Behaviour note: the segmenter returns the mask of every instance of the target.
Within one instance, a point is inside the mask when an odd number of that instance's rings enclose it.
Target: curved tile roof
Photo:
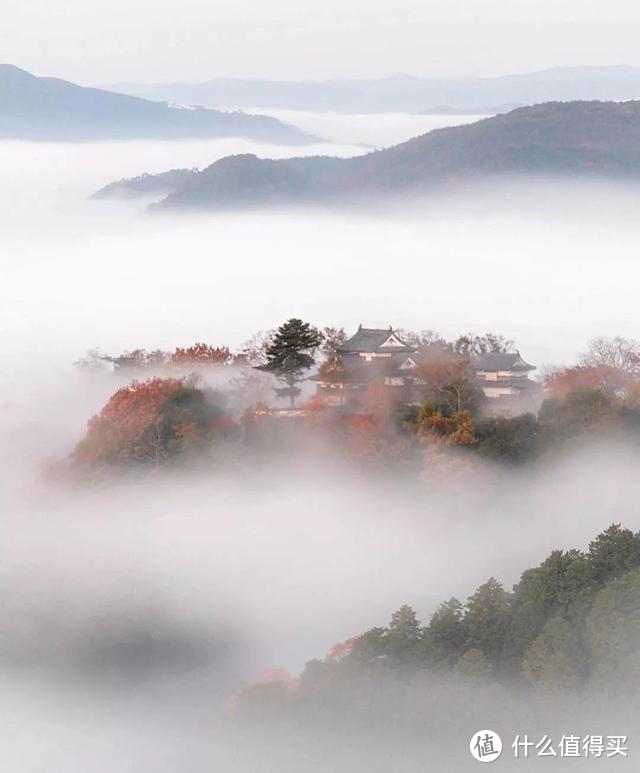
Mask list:
[[[501,353],[493,352],[480,355],[474,359],[472,365],[475,370],[480,371],[530,371],[535,370],[535,366],[529,364],[523,360],[519,352]]]

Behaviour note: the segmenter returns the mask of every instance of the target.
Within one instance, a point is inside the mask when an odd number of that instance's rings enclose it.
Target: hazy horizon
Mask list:
[[[459,81],[493,79],[559,71],[584,70],[605,68],[618,69],[640,68],[640,58],[637,63],[628,62],[604,63],[570,63],[558,65],[551,64],[543,67],[488,72],[479,74],[473,71],[456,75],[409,72],[390,70],[377,75],[347,76],[343,75],[311,77],[305,78],[265,76],[258,73],[243,75],[232,75],[218,74],[201,78],[185,79],[181,81],[163,80],[136,80],[135,84],[148,86],[178,83],[198,84],[220,79],[275,82],[308,83],[321,83],[331,81],[351,80],[358,81],[404,79],[428,79]],[[116,83],[112,82],[92,83],[84,83],[80,85],[99,88],[115,88],[118,84],[127,85],[132,81],[121,80]],[[33,73],[45,78],[47,73]]]
[[[519,68],[480,70],[472,68],[458,73],[450,72],[390,69],[368,73],[320,73],[298,78],[295,72],[284,71],[266,75],[259,70],[244,72],[208,71],[195,72],[190,76],[178,77],[169,72],[163,77],[144,76],[136,77],[135,71],[128,75],[88,78],[81,71],[63,70],[55,65],[38,65],[36,60],[10,59],[5,57],[1,63],[14,66],[40,78],[55,78],[74,83],[83,87],[117,91],[117,88],[133,84],[143,86],[185,84],[196,85],[216,80],[235,80],[300,83],[309,84],[346,80],[361,81],[392,80],[397,78],[469,81],[528,75],[558,71],[607,68],[617,69],[640,68],[640,59],[613,61],[573,61],[553,62],[538,66],[523,66]]]
[[[638,6],[628,0],[555,3],[520,0],[507,6],[498,0],[462,0],[454,4],[408,0],[390,7],[377,0],[363,9],[357,0],[333,1],[314,8],[287,0],[275,0],[259,10],[248,0],[219,2],[213,5],[197,0],[186,0],[182,3],[114,0],[108,7],[71,0],[63,12],[44,0],[7,0],[0,37],[4,60],[44,75],[53,75],[87,84],[130,81],[204,80],[215,77],[321,78],[340,77],[378,77],[394,73],[409,73],[421,76],[446,76],[497,75],[565,65],[640,64],[636,43],[640,18]]]

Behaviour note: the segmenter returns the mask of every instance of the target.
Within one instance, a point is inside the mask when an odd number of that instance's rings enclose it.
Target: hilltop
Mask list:
[[[224,112],[202,108],[185,109],[136,97],[93,88],[87,88],[56,78],[37,77],[12,65],[0,63],[0,139],[21,139],[47,141],[78,141],[122,139],[170,139],[239,136],[263,141],[290,144],[302,144],[316,140],[295,127],[267,116],[246,114],[241,112]]]
[[[226,157],[203,169],[181,175],[172,191],[158,206],[165,208],[218,208],[303,203],[309,204],[372,200],[388,196],[419,193],[461,183],[484,181],[506,176],[561,175],[566,177],[589,176],[640,180],[640,102],[555,102],[518,109],[471,124],[435,130],[388,149],[353,158],[312,157],[278,160],[264,159],[248,154]],[[151,191],[166,192],[167,176],[146,177],[145,190]],[[123,180],[116,188],[124,192],[134,184]]]

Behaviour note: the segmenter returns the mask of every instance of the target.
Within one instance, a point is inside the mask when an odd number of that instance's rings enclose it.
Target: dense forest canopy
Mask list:
[[[380,725],[394,713],[411,723],[412,694],[421,689],[421,707],[428,712],[436,712],[443,698],[443,685],[449,692],[449,706],[461,697],[457,689],[473,695],[475,689],[508,702],[515,696],[526,702],[534,695],[636,694],[640,682],[640,535],[615,523],[591,540],[587,550],[554,550],[541,564],[525,571],[511,591],[492,576],[465,600],[451,598],[442,602],[427,621],[421,624],[411,606],[404,605],[393,613],[388,624],[368,630],[333,646],[324,658],[309,661],[298,679],[281,672],[247,686],[233,700],[233,711],[240,720],[285,721],[294,725],[317,720],[350,727]]]

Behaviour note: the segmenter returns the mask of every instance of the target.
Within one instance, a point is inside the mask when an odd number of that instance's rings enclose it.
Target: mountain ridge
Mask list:
[[[199,104],[210,107],[260,108],[357,113],[367,113],[399,111],[419,114],[432,113],[446,108],[456,113],[481,114],[504,112],[515,107],[553,101],[640,99],[640,67],[620,65],[616,66],[584,66],[551,68],[539,71],[487,77],[447,78],[424,78],[407,75],[395,75],[384,78],[359,80],[347,78],[310,81],[288,81],[253,78],[216,78],[197,83],[181,82],[158,84],[118,83],[119,90],[141,96],[160,98],[179,104]]]
[[[620,179],[640,179],[640,106],[639,102],[601,102],[548,103],[524,108],[469,124],[434,130],[395,146],[361,156],[344,159],[321,156],[275,160],[244,154],[222,158],[204,169],[186,174],[172,191],[156,206],[160,208],[222,209],[279,204],[333,204],[351,201],[363,201],[399,195],[420,193],[468,182],[507,176],[590,176]],[[145,178],[146,192],[153,191],[154,176]],[[120,192],[127,190],[129,181],[120,181]]]
[[[58,78],[38,77],[12,64],[0,64],[0,139],[19,139],[49,141],[79,141],[129,139],[177,139],[238,136],[269,142],[288,144],[303,144],[318,140],[299,129],[269,116],[251,115],[240,112],[222,112],[204,108],[188,109],[172,107],[164,102],[152,102],[139,97],[98,89],[84,87]]]

